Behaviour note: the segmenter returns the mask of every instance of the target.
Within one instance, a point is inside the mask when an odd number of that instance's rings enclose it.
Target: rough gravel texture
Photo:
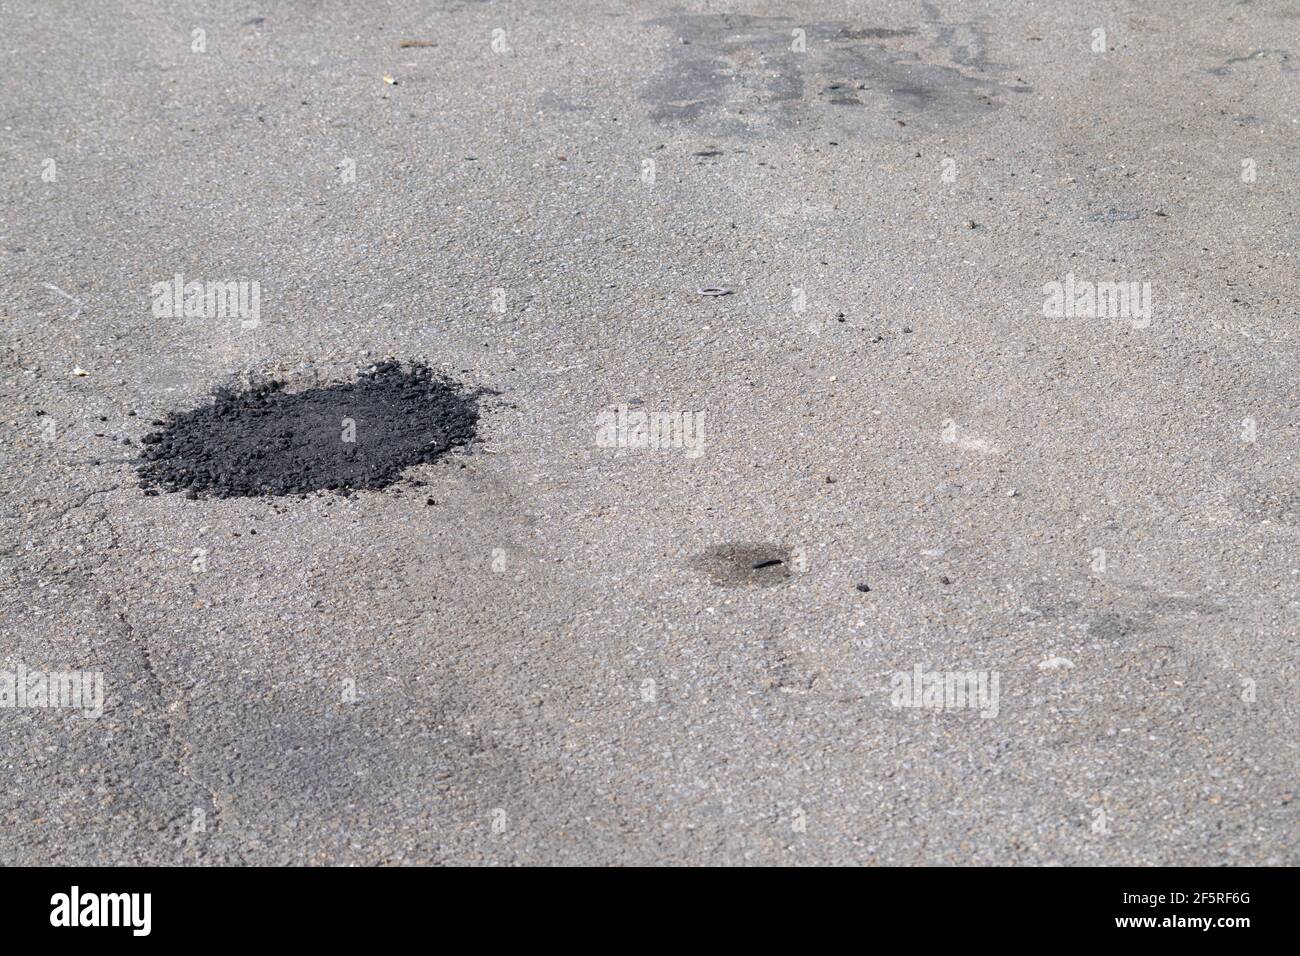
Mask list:
[[[465,863],[1296,864],[1300,612],[1299,17],[1293,0],[747,2],[731,11],[697,0],[257,3],[252,0],[0,1],[0,444],[0,665],[103,670],[105,716],[28,709],[0,712],[0,863]],[[135,472],[141,441],[170,410],[198,408],[233,374],[284,378],[292,389],[342,380],[392,355],[509,399],[482,418],[476,452],[413,467],[390,489],[299,498],[143,496]],[[152,286],[183,281],[260,282],[260,323],[153,315]],[[1000,674],[997,712],[895,707],[892,681],[915,669]],[[1045,285],[1076,280],[1151,283],[1152,319],[1044,315]],[[602,414],[704,414],[700,455],[669,441],[599,442]]]

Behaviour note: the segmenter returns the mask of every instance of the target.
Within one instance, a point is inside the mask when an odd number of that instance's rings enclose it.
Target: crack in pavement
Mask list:
[[[140,637],[125,611],[114,608],[112,599],[106,592],[100,591],[101,605],[112,611],[121,626],[119,630],[123,638],[138,651],[149,683],[154,687],[159,705],[158,714],[166,730],[166,743],[159,742],[164,751],[169,753],[180,776],[203,789],[211,799],[218,830],[226,826],[232,836],[238,832],[239,822],[228,818],[220,791],[201,779],[186,763],[186,759],[193,751],[192,745],[182,736],[176,723],[168,714],[168,683],[164,681],[154,663],[147,639]],[[237,846],[223,851],[234,857],[236,862],[243,864],[248,862]],[[147,729],[149,724],[140,724]]]

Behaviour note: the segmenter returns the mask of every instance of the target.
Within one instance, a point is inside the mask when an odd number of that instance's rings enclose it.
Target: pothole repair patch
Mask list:
[[[301,494],[325,489],[345,494],[356,490],[385,488],[397,482],[405,469],[435,460],[454,448],[467,445],[476,437],[481,392],[468,390],[437,376],[424,365],[384,362],[366,370],[354,381],[291,391],[283,381],[274,380],[243,387],[223,387],[214,392],[212,402],[192,410],[171,414],[154,433],[145,436],[138,474],[147,495],[165,491],[222,498]]]

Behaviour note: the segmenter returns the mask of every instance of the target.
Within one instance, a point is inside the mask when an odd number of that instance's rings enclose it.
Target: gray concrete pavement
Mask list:
[[[1296,282],[1300,16],[1290,4],[991,2],[630,3],[25,3],[0,1],[0,319],[4,333],[0,669],[102,673],[104,715],[19,706],[0,708],[0,861],[8,863],[459,863],[1295,864],[1300,573]],[[426,483],[342,498],[203,500],[141,495],[130,462],[151,421],[240,373],[277,371],[297,384],[339,378],[390,354],[502,393],[485,405],[479,449],[411,472]],[[258,281],[259,319],[156,317],[152,289],[178,274],[197,282]],[[900,697],[919,666],[922,675],[979,675],[986,695],[973,701]],[[641,411],[678,427],[654,448],[629,429]],[[1070,307],[1052,315],[1053,282],[1071,286]]]

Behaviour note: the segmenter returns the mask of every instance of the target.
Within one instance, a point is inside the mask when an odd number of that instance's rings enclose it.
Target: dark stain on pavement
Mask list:
[[[663,125],[685,125],[719,135],[743,136],[766,135],[778,130],[814,126],[836,138],[882,139],[947,130],[979,120],[1000,106],[997,97],[1006,90],[1026,91],[1029,87],[1005,85],[995,77],[1003,69],[985,58],[983,35],[975,21],[941,22],[928,4],[925,29],[858,26],[840,22],[806,23],[792,18],[721,14],[673,15],[648,21],[670,33],[667,62],[642,91],[653,121]]]
[[[1228,76],[1237,67],[1244,64],[1253,64],[1263,61],[1271,60],[1279,63],[1283,72],[1292,73],[1297,69],[1289,64],[1290,55],[1289,51],[1278,49],[1260,49],[1241,56],[1228,58],[1223,65],[1205,70],[1210,74],[1221,77]]]
[[[1089,636],[1098,639],[1115,640],[1153,632],[1154,623],[1150,614],[1137,614],[1130,616],[1119,612],[1107,611],[1099,614],[1089,620],[1086,630]]]
[[[694,568],[707,574],[713,584],[724,587],[757,586],[771,586],[781,583],[791,576],[790,566],[791,558],[790,551],[774,543],[729,542],[712,547],[694,558],[691,563]]]

